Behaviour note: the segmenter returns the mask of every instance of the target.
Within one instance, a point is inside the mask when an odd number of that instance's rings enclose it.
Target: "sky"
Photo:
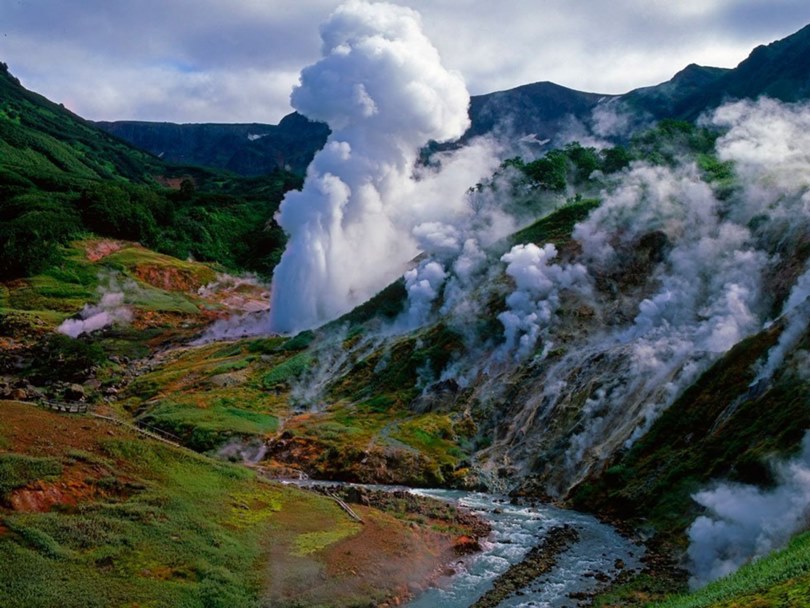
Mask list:
[[[91,120],[144,120],[182,122],[276,122],[291,110],[288,98],[301,70],[320,56],[319,26],[341,2],[335,0],[0,0],[0,58],[23,84]],[[803,0],[503,0],[399,0],[421,13],[424,30],[437,48],[446,67],[461,73],[472,95],[548,80],[576,89],[602,93],[618,93],[662,82],[690,63],[728,67],[738,65],[755,46],[783,38],[810,23],[810,2]]]

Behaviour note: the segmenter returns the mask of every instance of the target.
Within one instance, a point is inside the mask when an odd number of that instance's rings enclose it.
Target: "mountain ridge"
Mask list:
[[[643,128],[652,120],[668,118],[694,121],[704,111],[732,98],[755,98],[764,94],[786,102],[810,98],[810,30],[808,25],[790,36],[756,48],[734,69],[689,64],[665,82],[635,89],[623,94],[602,94],[575,90],[549,81],[542,81],[471,97],[470,110],[471,126],[461,141],[490,133],[501,134],[516,138],[529,137],[535,143],[550,140],[553,145],[561,144],[559,134],[575,136],[594,129],[594,111],[617,103],[635,112],[642,112],[649,118],[630,127]],[[315,152],[323,146],[330,131],[324,124],[310,121],[295,112],[285,116],[277,125],[258,123],[235,124],[207,123],[184,124],[137,121],[97,122],[97,126],[171,162],[224,168],[245,175],[255,175],[285,166],[302,175]],[[597,134],[614,143],[626,140],[632,132]],[[262,137],[250,141],[251,128]],[[543,148],[535,146],[535,153]]]

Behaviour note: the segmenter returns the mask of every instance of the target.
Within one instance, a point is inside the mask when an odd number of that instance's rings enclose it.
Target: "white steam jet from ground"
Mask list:
[[[409,261],[420,251],[412,231],[423,223],[453,221],[468,212],[464,196],[469,186],[492,171],[497,162],[486,145],[471,146],[442,159],[441,169],[416,166],[420,151],[430,141],[445,142],[459,138],[469,126],[468,109],[470,98],[461,76],[442,67],[438,52],[423,33],[418,12],[390,4],[353,0],[341,5],[321,28],[323,58],[302,71],[299,84],[291,95],[292,106],[311,119],[327,122],[332,132],[326,145],[311,162],[302,191],[287,193],[276,219],[289,236],[288,246],[275,272],[271,299],[270,330],[283,333],[310,328],[335,318],[363,302],[404,272]]]

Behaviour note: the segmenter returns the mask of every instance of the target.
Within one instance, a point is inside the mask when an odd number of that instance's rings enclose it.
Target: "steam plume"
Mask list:
[[[302,192],[288,193],[276,218],[289,235],[288,246],[274,275],[270,328],[282,332],[300,330],[336,317],[370,297],[405,270],[405,264],[419,252],[411,230],[424,222],[452,220],[465,212],[465,189],[494,168],[487,146],[472,146],[442,160],[441,167],[415,168],[420,149],[431,140],[448,141],[460,137],[469,126],[467,111],[470,99],[460,75],[443,68],[437,51],[421,31],[420,17],[415,11],[389,4],[351,0],[339,8],[321,28],[323,58],[302,71],[300,85],[292,92],[292,106],[309,118],[327,122],[333,131],[325,147],[311,162]]]
[[[807,526],[810,513],[810,435],[805,435],[802,453],[795,459],[777,466],[778,487],[768,492],[752,486],[736,484],[723,484],[711,490],[700,492],[692,497],[709,510],[710,515],[698,517],[689,529],[690,546],[688,551],[691,562],[692,576],[689,583],[695,588],[735,571],[745,563],[786,545],[791,536]]]
[[[101,297],[99,303],[92,305],[87,303],[79,314],[79,318],[66,320],[58,326],[56,331],[76,339],[79,335],[94,332],[114,324],[126,324],[132,320],[132,311],[125,303],[125,297],[124,288],[112,277],[102,277],[102,285],[99,286],[98,291]]]
[[[782,317],[786,319],[786,324],[780,335],[778,343],[768,351],[767,359],[756,379],[752,382],[753,386],[770,379],[782,364],[787,354],[795,348],[804,336],[810,323],[810,267],[804,274],[800,276],[793,288],[789,297],[783,308]]]
[[[516,245],[507,253],[502,256],[501,260],[508,264],[506,273],[514,279],[517,288],[505,299],[509,309],[497,316],[504,326],[505,343],[503,348],[507,352],[514,352],[517,359],[526,358],[533,352],[545,329],[551,324],[553,316],[560,304],[560,291],[564,289],[588,290],[588,276],[586,268],[580,264],[567,265],[549,264],[558,255],[554,244],[546,244],[542,249],[531,243],[524,245]]]

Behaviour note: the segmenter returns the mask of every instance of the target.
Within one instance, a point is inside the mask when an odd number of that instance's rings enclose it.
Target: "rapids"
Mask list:
[[[626,569],[638,569],[643,549],[620,535],[611,527],[586,514],[544,505],[530,507],[511,504],[505,497],[475,492],[471,493],[447,490],[410,490],[424,496],[456,502],[490,522],[492,529],[490,536],[482,544],[483,551],[459,561],[455,566],[456,574],[440,581],[438,586],[425,591],[407,605],[412,608],[467,608],[492,587],[494,580],[512,565],[519,562],[551,529],[566,524],[574,527],[579,534],[579,540],[558,556],[555,567],[516,595],[498,605],[503,608],[558,608],[575,606],[577,602],[570,598],[569,594],[587,594],[597,589],[600,584],[595,575],[602,573],[613,579],[620,573],[616,565],[620,559]]]
[[[418,489],[396,486],[349,484],[376,490],[405,490],[418,495],[454,503],[467,509],[489,522],[492,530],[489,536],[481,541],[482,551],[459,559],[452,567],[455,574],[442,578],[407,604],[411,608],[469,608],[491,588],[495,580],[511,566],[520,562],[533,547],[539,544],[550,530],[566,524],[576,529],[580,539],[557,556],[556,564],[550,571],[499,604],[499,608],[572,608],[578,602],[570,596],[585,597],[599,588],[607,580],[614,580],[622,570],[640,569],[644,549],[622,536],[612,527],[587,514],[546,505],[529,506],[512,504],[507,496],[477,492],[437,489]],[[288,480],[287,482],[302,487],[347,485],[340,482],[313,480]]]

